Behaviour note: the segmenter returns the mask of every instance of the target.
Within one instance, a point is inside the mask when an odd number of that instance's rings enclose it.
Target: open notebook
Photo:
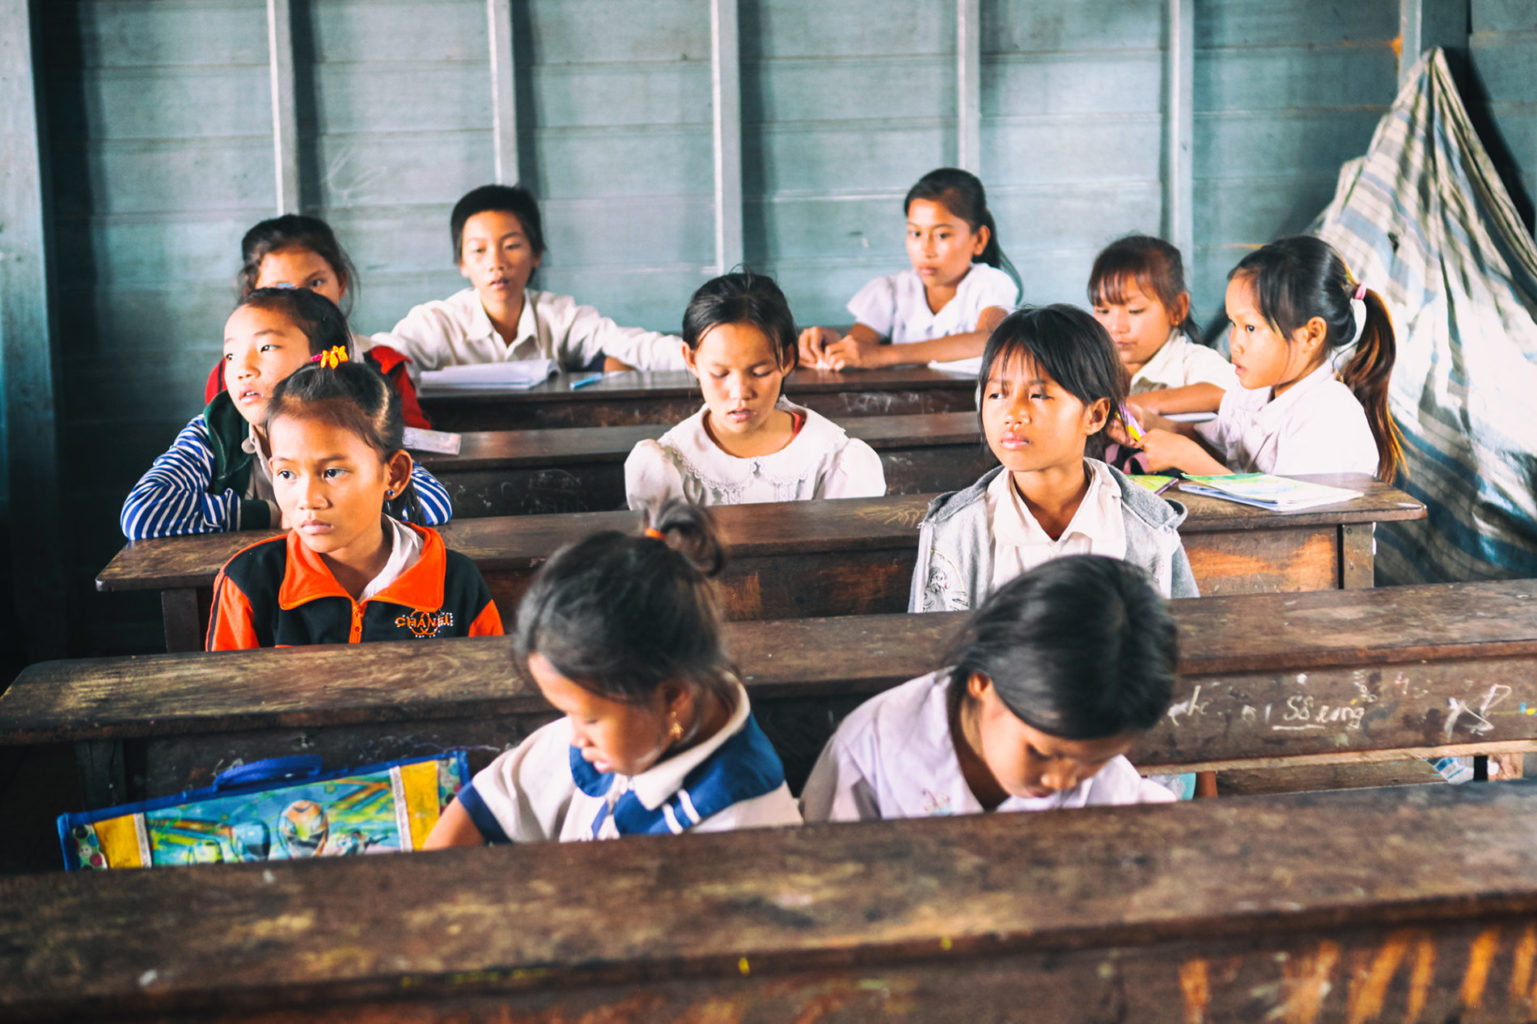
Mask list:
[[[528,389],[543,382],[557,371],[553,359],[535,359],[452,366],[437,370],[423,371],[420,376],[420,390],[428,392],[462,389]]]
[[[1185,477],[1180,483],[1180,490],[1276,511],[1297,511],[1346,501],[1360,496],[1362,492],[1261,473]]]

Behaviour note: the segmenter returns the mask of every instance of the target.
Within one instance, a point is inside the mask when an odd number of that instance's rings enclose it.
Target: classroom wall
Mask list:
[[[83,653],[153,648],[156,603],[94,592],[89,581],[121,544],[115,521],[123,493],[200,406],[201,384],[217,353],[242,231],[277,208],[266,16],[263,0],[55,0],[35,7],[51,175],[63,445],[77,649]],[[511,0],[517,176],[541,195],[550,251],[535,283],[578,295],[621,321],[675,331],[687,294],[715,271],[709,0]],[[843,304],[863,281],[905,267],[901,197],[923,171],[957,160],[956,5],[925,0],[739,0],[743,252],[747,263],[778,276],[802,322],[847,323]],[[496,173],[486,0],[291,0],[300,203],[332,221],[362,272],[353,321],[365,332],[386,329],[413,303],[460,288],[445,225],[453,199]],[[1161,0],[981,0],[980,173],[989,187],[1004,248],[1023,275],[1027,302],[1082,301],[1092,255],[1119,233],[1164,230],[1167,4]],[[1331,197],[1339,163],[1361,153],[1396,88],[1398,1],[1204,0],[1194,6],[1194,250],[1189,256],[1198,315],[1218,313],[1226,271],[1248,249],[1305,226]],[[1537,44],[1527,0],[1473,0],[1474,55],[1529,192],[1537,172],[1529,73]]]
[[[1472,0],[1470,6],[1471,34],[1469,40],[1471,115],[1529,230],[1534,224],[1534,200],[1537,196],[1537,58],[1537,8],[1528,0]]]

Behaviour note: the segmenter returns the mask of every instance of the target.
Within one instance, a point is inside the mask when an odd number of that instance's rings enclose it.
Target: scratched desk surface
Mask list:
[[[1174,602],[1181,646],[1180,678],[1169,713],[1132,750],[1138,766],[1238,767],[1379,760],[1434,753],[1524,749],[1537,739],[1537,702],[1537,592],[1529,580],[1250,596]],[[201,784],[230,759],[319,751],[336,765],[385,761],[424,746],[470,746],[479,764],[555,716],[540,695],[513,672],[509,639],[497,638],[62,661],[28,666],[0,699],[0,744],[153,739],[142,795],[159,795]],[[880,615],[727,624],[726,639],[762,722],[798,786],[840,717],[869,696],[936,668],[966,616],[954,614]]]
[[[660,437],[670,425],[639,425],[464,433],[458,455],[418,453],[416,458],[442,482],[450,495],[456,517],[542,514],[617,509],[625,507],[624,463],[637,442]],[[932,493],[964,488],[997,463],[981,441],[975,412],[950,412],[922,415],[856,417],[843,422],[848,434],[871,445],[881,460],[888,495]]]
[[[948,818],[353,858],[1,878],[0,1005],[8,1016],[177,1019],[522,1020],[1015,1020],[1024,1006],[1038,1020],[1529,1021],[1537,943],[1537,783],[1515,783],[1241,798],[1185,804]]]
[[[917,528],[933,495],[903,495],[872,498],[718,506],[712,510],[734,559],[794,551],[809,553],[917,546]],[[1310,527],[1358,524],[1424,518],[1424,506],[1397,489],[1365,477],[1315,476],[1300,479],[1349,485],[1363,492],[1361,498],[1303,512],[1279,514],[1213,498],[1175,492],[1170,494],[1188,508],[1180,534],[1285,532]],[[601,530],[637,531],[641,521],[639,512],[611,511],[537,516],[498,517],[452,521],[439,529],[449,547],[470,557],[484,568],[527,568],[537,564],[563,544]],[[278,531],[241,531],[134,542],[125,546],[100,573],[96,583],[101,591],[154,589],[209,585],[220,566],[235,552]]]
[[[561,375],[529,390],[486,390],[456,389],[451,392],[427,392],[420,397],[424,409],[437,429],[468,431],[607,426],[678,422],[699,409],[702,402],[697,381],[686,371],[611,373],[595,384],[572,391],[569,384],[580,375]],[[972,376],[933,370],[925,367],[902,367],[843,373],[806,369],[795,370],[785,383],[785,396],[839,422],[846,418],[975,410],[975,380]]]

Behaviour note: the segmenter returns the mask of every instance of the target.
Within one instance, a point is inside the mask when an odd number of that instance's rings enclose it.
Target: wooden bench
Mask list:
[[[732,554],[722,580],[727,615],[733,619],[881,613],[905,610],[917,548],[917,529],[931,496],[911,495],[880,498],[722,506],[713,510]],[[1283,515],[1196,495],[1177,495],[1191,513],[1180,530],[1198,583],[1206,595],[1372,586],[1374,522],[1424,518],[1424,506],[1390,486],[1359,476],[1308,478],[1352,486],[1364,495],[1340,505]],[[212,580],[230,555],[271,532],[245,532],[136,542],[125,546],[97,578],[98,590],[161,590],[167,650],[194,650],[202,647]],[[640,514],[617,511],[455,520],[441,530],[448,545],[476,560],[507,619],[540,564],[560,546],[605,528],[635,532]]]
[[[465,433],[459,455],[416,453],[419,460],[448,488],[456,517],[471,517],[609,510],[625,508],[623,463],[637,442],[660,437],[670,425],[641,425]],[[940,492],[964,488],[997,463],[981,442],[976,412],[947,412],[922,415],[853,417],[844,424],[849,434],[870,444],[882,459],[888,494],[902,495]]]
[[[58,873],[0,878],[0,1015],[27,1020],[698,1021],[1042,1020],[1047,1021],[1530,1021],[1537,938],[1537,782],[1366,790],[1152,806],[976,816],[376,856],[112,872],[90,878]]]
[[[486,431],[676,423],[697,411],[703,402],[697,381],[686,371],[609,373],[599,382],[572,391],[570,383],[588,374],[561,374],[529,390],[456,390],[423,393],[419,399],[436,430]],[[905,367],[844,373],[806,369],[794,371],[784,386],[787,397],[840,423],[846,418],[976,410],[974,376],[938,371],[923,367]]]
[[[1537,581],[1504,581],[1363,590],[1236,596],[1175,602],[1172,609],[1181,632],[1181,682],[1171,712],[1132,752],[1139,768],[1217,769],[1291,766],[1537,748]],[[303,752],[322,753],[333,767],[358,765],[454,746],[469,747],[475,768],[555,715],[536,690],[513,675],[509,639],[492,638],[51,662],[28,667],[0,699],[0,744],[77,743],[91,808],[205,784],[238,761]],[[726,637],[761,720],[797,789],[840,718],[874,693],[936,668],[965,615],[950,613],[730,623]]]

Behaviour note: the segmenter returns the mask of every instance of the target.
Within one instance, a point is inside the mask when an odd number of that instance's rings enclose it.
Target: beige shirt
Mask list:
[[[1097,460],[1085,459],[1085,466],[1089,481],[1088,490],[1068,526],[1054,541],[1039,524],[1013,485],[1009,471],[1000,472],[989,485],[986,496],[994,546],[991,590],[996,590],[1021,574],[1054,558],[1077,554],[1094,554],[1121,559],[1126,557],[1126,532],[1119,487],[1105,464]]]

